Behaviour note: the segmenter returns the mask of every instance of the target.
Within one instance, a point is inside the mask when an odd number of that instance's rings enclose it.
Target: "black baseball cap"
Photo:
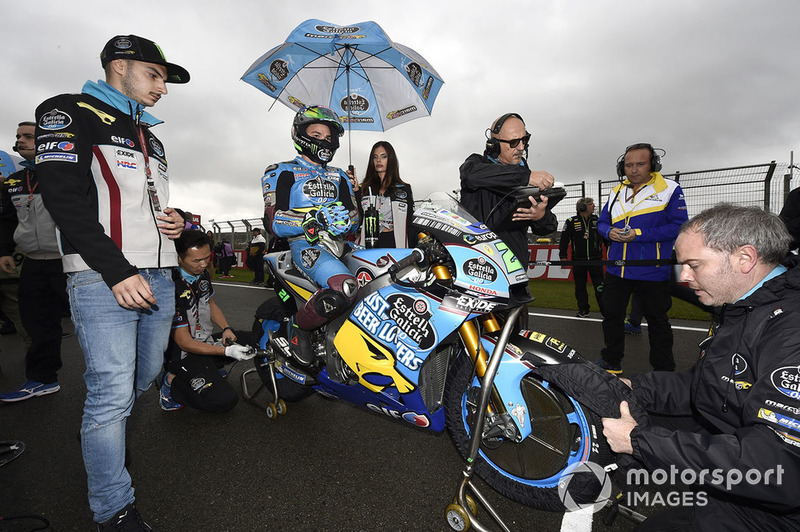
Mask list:
[[[173,83],[186,83],[191,79],[187,70],[175,64],[167,62],[161,48],[153,41],[134,35],[118,35],[109,40],[106,44],[101,54],[101,64],[104,68],[110,61],[117,59],[134,60],[162,65],[167,68],[167,77],[166,82]]]

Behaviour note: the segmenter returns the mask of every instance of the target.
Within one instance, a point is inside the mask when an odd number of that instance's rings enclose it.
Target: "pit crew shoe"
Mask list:
[[[621,365],[617,364],[611,364],[601,357],[594,361],[594,364],[606,371],[612,374],[617,375],[621,374],[622,370]]]
[[[634,326],[630,321],[626,319],[624,325],[624,330],[625,334],[636,335],[642,335],[642,330],[641,326]]]
[[[589,317],[589,311],[583,310],[579,310],[577,314],[576,313],[576,317],[580,318],[584,318]]]
[[[166,375],[165,373],[161,379],[159,403],[162,410],[167,411],[173,411],[181,409],[184,405],[173,400],[171,394],[171,385],[167,381]]]
[[[56,382],[47,384],[29,380],[18,389],[16,391],[0,394],[0,402],[5,402],[9,403],[23,401],[31,398],[58,392],[61,386]]]
[[[97,523],[97,528],[98,532],[122,531],[123,532],[152,532],[152,528],[148,524],[144,522],[139,513],[136,509],[133,503],[130,503],[110,519],[102,523]]]

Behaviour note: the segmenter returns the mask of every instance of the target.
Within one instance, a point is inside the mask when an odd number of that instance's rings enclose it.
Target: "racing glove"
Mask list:
[[[341,202],[336,202],[322,207],[316,212],[315,217],[321,226],[334,236],[338,236],[347,233],[351,227],[351,219],[348,211]]]
[[[225,356],[232,358],[238,361],[243,360],[248,360],[254,357],[256,353],[256,350],[249,347],[236,344],[229,345],[225,349]]]

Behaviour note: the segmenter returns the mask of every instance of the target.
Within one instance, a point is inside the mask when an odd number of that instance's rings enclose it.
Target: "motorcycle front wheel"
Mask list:
[[[602,433],[602,423],[594,413],[585,409],[570,397],[547,382],[529,374],[524,376],[520,384],[532,433],[519,443],[501,438],[483,438],[475,467],[476,473],[494,489],[508,498],[529,506],[551,511],[564,511],[563,492],[559,494],[559,482],[568,484],[570,500],[580,504],[596,502],[606,479],[599,479],[593,475],[577,475],[566,483],[567,474],[583,462],[591,462],[603,466],[612,462],[613,455]],[[463,351],[454,361],[449,373],[445,396],[446,425],[455,444],[464,459],[468,457],[471,432],[477,408],[479,380],[474,377],[473,362]]]

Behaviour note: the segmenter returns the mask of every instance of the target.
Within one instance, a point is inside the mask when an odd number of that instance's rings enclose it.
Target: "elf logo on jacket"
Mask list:
[[[44,114],[40,119],[39,124],[39,128],[50,131],[63,129],[67,127],[72,123],[72,119],[70,115],[57,109],[54,109]]]
[[[116,136],[111,136],[111,141],[118,144],[122,144],[127,146],[132,149],[135,145],[135,143],[131,140],[127,138]]]
[[[37,145],[37,152],[60,151],[72,151],[74,148],[74,143],[67,141],[52,141]]]
[[[160,142],[153,138],[150,138],[149,143],[153,151],[153,153],[159,157],[163,157],[164,156],[164,152],[163,147]]]
[[[116,119],[115,117],[109,114],[99,110],[92,106],[84,102],[78,102],[77,104],[78,106],[89,110],[96,114],[101,120],[104,124],[109,125],[113,124]]]
[[[771,375],[771,380],[773,387],[781,393],[793,399],[800,399],[800,367],[796,366],[788,366],[774,370]]]

